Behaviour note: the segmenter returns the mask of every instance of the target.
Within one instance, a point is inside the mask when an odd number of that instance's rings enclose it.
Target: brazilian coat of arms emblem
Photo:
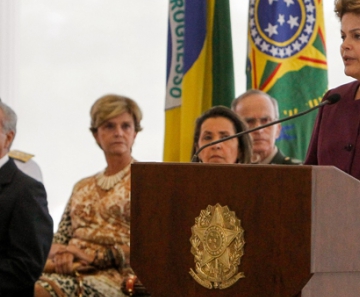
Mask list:
[[[195,218],[195,225],[191,228],[192,234],[190,239],[191,245],[191,252],[194,256],[195,266],[195,271],[190,269],[191,276],[201,285],[209,289],[224,289],[230,287],[241,278],[245,277],[244,273],[238,271],[241,258],[244,253],[244,231],[241,226],[241,222],[236,216],[234,212],[229,210],[227,206],[222,207],[219,203],[214,206],[208,206],[205,210],[201,210],[200,216]]]

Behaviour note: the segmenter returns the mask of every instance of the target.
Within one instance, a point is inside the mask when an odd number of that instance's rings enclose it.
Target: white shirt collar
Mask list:
[[[9,157],[6,153],[0,160],[0,169],[9,159]]]

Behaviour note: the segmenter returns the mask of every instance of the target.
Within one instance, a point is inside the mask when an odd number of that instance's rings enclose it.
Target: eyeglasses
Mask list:
[[[265,125],[273,121],[274,120],[270,117],[263,117],[259,118],[244,118],[244,120],[249,128],[256,128],[254,127]]]

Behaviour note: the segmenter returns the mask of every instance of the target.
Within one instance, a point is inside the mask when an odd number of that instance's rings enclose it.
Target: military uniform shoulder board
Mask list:
[[[20,151],[16,150],[11,150],[8,154],[8,156],[12,158],[20,161],[25,163],[29,161],[34,155]]]
[[[284,161],[286,161],[283,163],[288,164],[292,164],[296,165],[294,164],[298,165],[303,163],[300,161],[300,160],[288,157],[285,157]]]

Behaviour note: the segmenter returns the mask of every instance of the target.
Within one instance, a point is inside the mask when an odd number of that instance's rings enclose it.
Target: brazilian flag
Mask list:
[[[323,14],[323,0],[249,0],[248,45],[246,71],[247,77],[247,89],[259,89],[269,94],[279,101],[280,118],[291,116],[315,106],[319,104],[328,87],[324,21]],[[286,155],[304,160],[313,128],[316,112],[312,112],[304,116],[282,123],[282,132],[276,144]]]
[[[231,103],[234,98],[234,77],[232,43],[229,0],[193,0],[175,1],[169,0],[168,48],[167,53],[167,77],[166,88],[165,121],[164,161],[181,162],[190,162],[191,156],[193,137],[196,118],[213,105],[224,105],[230,107]]]

